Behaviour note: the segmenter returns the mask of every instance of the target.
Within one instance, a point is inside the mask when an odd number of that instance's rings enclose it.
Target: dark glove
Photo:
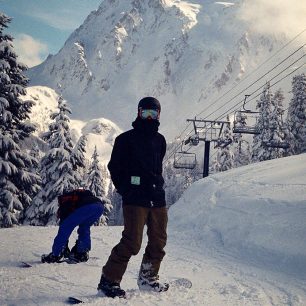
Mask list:
[[[56,263],[61,261],[62,256],[57,256],[53,255],[52,251],[50,254],[43,254],[41,257],[42,264],[43,263]]]

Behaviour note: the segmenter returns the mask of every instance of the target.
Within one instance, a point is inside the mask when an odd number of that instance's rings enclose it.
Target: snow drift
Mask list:
[[[258,163],[216,174],[195,183],[188,189],[177,203],[170,208],[170,220],[171,228],[174,228],[197,244],[199,248],[218,248],[236,257],[243,258],[248,262],[306,277],[306,167],[306,154]]]

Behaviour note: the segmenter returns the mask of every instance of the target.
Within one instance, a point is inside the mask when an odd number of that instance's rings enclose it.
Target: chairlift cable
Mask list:
[[[274,86],[298,70],[306,64],[306,63],[304,63],[289,73],[279,80],[274,83],[270,85],[270,88]],[[218,120],[225,117],[224,115],[228,115],[229,111],[233,110],[233,109],[244,101],[244,99],[234,105],[225,112],[218,116],[215,120]],[[271,81],[288,69],[301,59],[306,56],[306,54],[304,54],[304,55],[284,69],[279,73],[275,76],[269,80],[269,82]],[[164,162],[167,162],[173,155],[176,151],[179,146],[177,146],[173,149],[171,153],[167,155],[167,160]],[[253,100],[260,96],[263,93],[261,92],[252,98],[247,102],[245,103],[248,103]],[[262,88],[262,87],[266,85],[264,84],[249,95],[251,96]],[[216,112],[219,108],[207,116],[206,117],[206,118]],[[191,134],[193,130],[191,130],[187,135],[187,136]],[[184,131],[188,129],[186,127]],[[189,151],[188,149],[187,153]]]
[[[248,89],[262,79],[268,74],[271,72],[283,63],[294,54],[296,53],[303,48],[306,44],[304,44],[304,45],[300,47],[292,53],[279,63],[267,72],[266,73],[251,84],[237,94],[214,111],[208,115],[207,114],[206,118],[208,117],[225,106],[227,104],[239,96]],[[303,56],[293,63],[293,64],[295,63],[303,57],[306,55],[304,54]],[[197,116],[203,113],[203,111],[198,114],[197,115]],[[292,64],[288,66],[289,68]],[[260,89],[262,87],[261,85]]]
[[[298,70],[302,67],[306,65],[306,63],[303,63],[298,67],[274,83],[272,84],[270,84],[270,88],[274,86],[292,74]],[[242,102],[244,101],[242,100],[241,100],[225,112],[220,115],[215,119],[218,120],[225,117],[224,115],[228,115],[229,111],[230,111],[237,106]],[[263,93],[261,92],[259,93],[248,101],[247,103],[255,99],[261,95]],[[253,95],[256,92],[265,85],[264,85],[252,93]],[[278,75],[273,78],[273,79],[279,75],[278,73]],[[306,54],[303,56],[304,57]],[[281,74],[283,71],[280,73]],[[238,110],[237,108],[236,110]]]
[[[279,53],[289,45],[306,31],[306,28],[299,33],[282,47],[262,63],[254,70],[246,76],[230,89],[220,97],[213,102],[217,102],[226,95],[239,85],[240,83],[244,81],[251,75],[268,62]],[[167,159],[163,162],[167,162],[173,155],[179,146],[176,146],[173,151],[167,154]],[[191,124],[192,123],[188,123],[184,130],[182,131],[180,135],[175,138],[181,138],[182,136]],[[297,52],[306,45],[304,44],[303,46],[299,48],[282,61],[283,62]],[[202,114],[205,111],[209,109],[215,103],[212,103],[202,111],[198,114]],[[192,130],[187,134],[187,136],[191,134]],[[233,98],[227,102],[226,103],[230,102]],[[216,111],[220,109],[220,108],[216,110]],[[279,66],[280,64],[276,65]],[[275,66],[274,69],[276,68]]]
[[[224,112],[215,119],[215,120],[219,120],[225,117],[225,115],[227,115],[230,113],[229,112],[242,103],[244,103],[244,98]],[[303,54],[301,57],[292,63],[276,75],[269,80],[268,82],[270,82],[280,75],[285,71],[302,59],[302,58],[306,56],[306,54]],[[270,88],[274,86],[293,73],[305,65],[305,63],[303,63],[303,64],[276,82],[271,85],[270,84]],[[253,95],[265,86],[265,84],[264,84],[252,92],[252,93],[248,95],[251,96]],[[263,93],[261,92],[254,97],[248,100],[245,104],[246,104],[255,99]],[[207,114],[206,118],[212,115],[224,106],[225,105],[223,105],[208,115]],[[235,109],[235,111],[237,110],[239,109]]]
[[[206,118],[207,118],[216,112],[221,109],[227,104],[233,100],[242,93],[248,89],[259,81],[275,69],[282,64],[288,59],[303,48],[306,44],[304,44],[297,49],[280,62],[259,78],[250,85],[248,86],[222,105],[214,111],[205,117]],[[214,101],[213,103],[206,107],[206,108],[196,115],[196,117],[206,111],[211,107],[223,97],[235,88],[239,83],[238,83],[219,98]],[[306,31],[306,29],[303,30],[303,31],[299,33],[296,37],[289,42],[274,54],[274,56],[278,53],[295,39],[299,36]],[[180,135],[175,138],[180,138],[188,128],[189,127],[191,123],[189,123]],[[174,153],[177,150],[178,146],[167,155],[170,158]],[[288,66],[285,70],[290,67],[306,55],[304,53],[304,55],[294,62]],[[263,84],[259,89],[255,90],[251,95],[258,91],[258,90],[264,86]],[[272,55],[270,58],[260,65],[261,66],[273,57]],[[187,134],[187,136],[191,134],[193,132],[192,131]],[[247,103],[252,100],[254,99],[250,99]],[[259,68],[258,66],[258,68],[253,71],[255,71]],[[238,104],[242,103],[240,101]],[[236,105],[234,107],[238,105],[236,103]],[[242,82],[243,80],[239,81]]]
[[[290,44],[306,31],[306,28],[299,33],[293,38],[277,51],[274,53],[266,60],[262,63],[254,70],[243,78],[240,82],[244,81],[246,79],[260,68],[265,64],[279,53]],[[238,82],[237,86],[239,84]],[[235,86],[236,88],[236,85]]]
[[[298,34],[286,44],[262,63],[254,70],[251,72],[241,80],[235,85],[227,91],[220,97],[215,100],[207,107],[199,113],[196,116],[196,117],[200,115],[208,109],[213,105],[220,100],[235,88],[242,82],[248,78],[248,77],[254,73],[260,68],[274,57],[292,42],[298,37],[306,31],[306,28]],[[229,102],[236,97],[253,85],[259,81],[262,78],[280,65],[297,52],[305,46],[306,44],[304,44],[292,53],[281,62],[275,66],[269,71],[249,86],[243,90],[238,94],[230,100],[225,103],[225,104]]]
[[[289,76],[294,73],[302,67],[306,65],[306,63],[303,63],[292,71],[274,83],[270,85],[270,88],[274,86]],[[243,100],[236,104],[232,107],[226,112],[225,112],[214,120],[219,120],[225,117],[224,115],[228,115],[228,112],[238,105],[242,102],[245,100]],[[297,62],[298,61],[305,56],[306,56],[306,54],[305,53],[302,57],[295,62],[293,63],[277,75],[273,77],[270,81],[274,79]],[[255,99],[261,95],[263,93],[261,92],[259,93],[247,102],[247,103]],[[265,85],[262,86],[251,94],[252,95]]]
[[[306,54],[303,54],[301,57],[292,63],[276,75],[274,76],[269,80],[266,82],[270,82],[280,75],[285,71],[302,59],[302,58],[306,56]],[[221,118],[230,111],[237,106],[244,102],[244,98],[237,103],[231,107],[225,112],[218,116],[215,120],[217,120]],[[304,63],[301,65],[296,69],[291,72],[283,78],[275,83],[274,82],[273,86],[278,83],[285,78],[293,73],[300,68],[306,64]],[[257,92],[265,86],[265,83],[248,95],[251,96]],[[223,105],[211,113],[206,117],[208,117],[212,115],[224,106],[226,105]],[[261,93],[261,91],[259,94],[254,97],[249,99],[245,104],[246,104],[258,97]],[[272,85],[269,86],[272,87]]]

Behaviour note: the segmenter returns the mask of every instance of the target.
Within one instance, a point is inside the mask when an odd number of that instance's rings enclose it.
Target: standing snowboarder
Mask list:
[[[49,263],[60,262],[63,257],[67,257],[75,262],[86,262],[89,257],[89,252],[91,248],[90,227],[97,222],[103,213],[104,207],[104,203],[98,198],[93,195],[91,191],[83,189],[77,189],[66,193],[58,197],[59,206],[58,215],[60,222],[58,233],[54,240],[51,254],[42,254],[41,261],[44,263]],[[70,251],[68,247],[68,241],[71,234],[75,227],[78,227],[78,238],[74,246]]]
[[[166,142],[164,136],[158,133],[159,121],[161,108],[158,100],[152,97],[145,97],[138,103],[138,114],[136,120],[132,123],[133,129],[123,133],[116,138],[108,168],[113,182],[118,192],[122,196],[124,225],[121,241],[113,248],[107,262],[103,268],[98,290],[108,297],[125,297],[125,291],[119,286],[125,272],[130,258],[140,251],[143,235],[144,226],[147,226],[148,243],[144,253],[138,277],[138,285],[140,289],[149,290],[160,292],[168,290],[169,284],[159,282],[158,274],[161,262],[165,254],[164,248],[166,244],[167,236],[166,230],[168,218],[165,197],[165,192],[163,188],[164,180],[162,176],[162,163],[166,150]]]

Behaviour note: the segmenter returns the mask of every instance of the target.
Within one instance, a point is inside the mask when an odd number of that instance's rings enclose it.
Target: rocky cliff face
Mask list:
[[[73,118],[85,120],[100,117],[108,118],[124,129],[128,128],[136,115],[137,100],[149,94],[156,97],[162,102],[162,130],[169,136],[174,136],[180,128],[184,126],[186,117],[192,117],[210,105],[216,97],[238,81],[251,71],[283,42],[278,38],[262,36],[249,29],[247,22],[239,19],[239,13],[243,0],[237,0],[233,3],[204,0],[185,1],[171,0],[104,0],[98,9],[90,14],[84,22],[69,38],[58,54],[49,57],[40,65],[30,69],[29,74],[32,85],[44,85],[57,90],[59,83],[64,98],[68,100],[73,112]]]

